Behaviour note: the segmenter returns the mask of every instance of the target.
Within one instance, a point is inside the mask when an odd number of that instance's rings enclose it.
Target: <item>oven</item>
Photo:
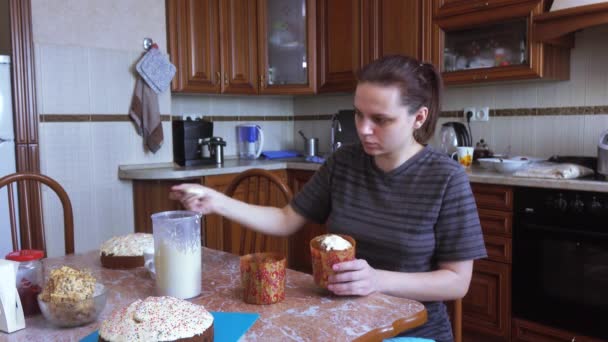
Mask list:
[[[516,188],[515,193],[515,204],[513,236],[512,301],[513,314],[515,317],[566,330],[591,336],[608,339],[608,194],[604,193],[528,188]]]

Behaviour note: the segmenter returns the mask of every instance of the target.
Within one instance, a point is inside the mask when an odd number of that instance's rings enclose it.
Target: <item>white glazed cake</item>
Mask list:
[[[321,239],[320,243],[321,247],[327,251],[334,250],[345,250],[352,247],[351,243],[345,239],[338,235],[331,234],[327,234]]]
[[[149,297],[144,300],[138,300],[123,308],[115,310],[102,324],[99,330],[99,338],[103,341],[213,341],[213,316],[202,306],[172,297],[166,296],[162,297]]]
[[[103,243],[101,247],[101,252],[108,256],[139,256],[143,255],[145,250],[154,249],[153,235],[146,233],[135,233],[113,237]]]
[[[134,233],[121,236],[113,237],[103,243],[100,249],[100,256],[101,262],[104,267],[116,269],[126,269],[144,266],[144,252],[150,251],[154,251],[154,242],[152,234],[144,233]]]

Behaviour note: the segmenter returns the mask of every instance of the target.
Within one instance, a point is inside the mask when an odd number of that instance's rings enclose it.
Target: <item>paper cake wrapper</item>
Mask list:
[[[255,304],[273,304],[282,301],[285,297],[286,259],[283,255],[276,253],[254,253],[240,257],[241,284],[243,289],[243,299],[246,303]]]
[[[314,238],[310,241],[310,247],[312,262],[313,275],[315,284],[322,288],[327,288],[329,276],[335,273],[332,268],[334,264],[346,261],[350,261],[355,259],[356,242],[353,238],[347,235],[338,235],[350,242],[352,247],[348,249],[339,251],[333,250],[327,251],[321,246],[321,242],[324,237],[331,234],[324,234],[326,235],[321,235]]]

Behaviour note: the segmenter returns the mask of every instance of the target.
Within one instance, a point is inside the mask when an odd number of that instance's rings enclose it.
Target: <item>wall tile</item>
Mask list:
[[[471,106],[473,102],[473,87],[457,87],[451,86],[445,88],[443,101],[442,106],[443,110],[462,110],[464,107]]]
[[[33,37],[35,42],[65,45],[73,45],[139,51],[143,50],[142,41],[144,37],[152,37],[162,50],[166,50],[166,30],[165,1],[159,0],[32,0],[32,6]]]
[[[519,83],[513,84],[497,85],[495,89],[496,93],[495,100],[495,108],[533,108],[538,106],[538,88],[537,83]]]
[[[511,145],[512,147],[511,152],[512,156],[519,155],[535,155],[536,146],[535,143],[535,136],[533,124],[534,122],[533,117],[524,117],[512,120],[511,131]]]
[[[608,47],[604,44],[596,44],[587,49],[587,62],[586,75],[587,81],[585,93],[585,101],[586,105],[604,105],[608,103],[608,69],[606,66],[606,60],[608,57]],[[587,30],[585,38],[595,42],[598,42],[608,35],[608,26],[601,26]]]
[[[316,96],[296,97],[294,100],[294,113],[298,115],[304,115],[311,114],[309,115],[322,114],[333,114],[338,112],[339,110],[352,109],[354,101],[354,94],[347,94],[329,95],[321,94]]]
[[[608,129],[608,115],[595,115],[591,116],[583,116],[584,125],[583,134],[582,133],[583,143],[582,154],[588,156],[597,156],[597,148],[599,140],[601,133]]]
[[[128,114],[135,83],[135,77],[131,70],[131,65],[133,64],[132,53],[127,51],[92,48],[88,48],[89,66],[89,73],[91,101],[91,113],[100,114]]]
[[[237,115],[240,110],[240,102],[237,96],[218,96],[210,98],[210,114],[215,116],[216,115]]]
[[[45,111],[40,114],[86,114],[90,113],[91,105],[90,107],[88,52],[86,48],[70,46],[48,45],[40,45],[40,66],[41,68],[37,74],[41,79],[40,83],[41,87],[38,91],[42,92],[42,99],[43,103],[41,108]],[[69,101],[65,99],[68,97]]]
[[[211,103],[210,96],[201,96],[191,95],[173,94],[171,98],[171,114],[176,115],[198,114],[207,115],[211,115],[210,105]]]

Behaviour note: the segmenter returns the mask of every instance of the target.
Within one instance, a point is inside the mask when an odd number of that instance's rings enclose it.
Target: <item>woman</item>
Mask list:
[[[223,215],[257,231],[274,235],[290,235],[309,221],[326,222],[330,232],[348,234],[357,240],[357,260],[333,265],[337,274],[329,279],[329,290],[338,295],[367,295],[376,291],[425,302],[429,321],[421,327],[407,332],[408,336],[426,337],[441,341],[452,341],[452,334],[448,316],[442,301],[464,297],[468,289],[472,272],[473,260],[486,256],[477,210],[468,179],[463,168],[449,158],[425,144],[432,137],[438,117],[442,78],[434,67],[405,56],[389,56],[373,62],[360,70],[354,101],[356,127],[361,144],[342,147],[333,154],[289,204],[282,209],[249,205],[227,197],[213,190],[197,185],[182,184],[174,187],[171,197],[182,201],[188,209]],[[187,195],[186,189],[198,187],[199,196]]]

